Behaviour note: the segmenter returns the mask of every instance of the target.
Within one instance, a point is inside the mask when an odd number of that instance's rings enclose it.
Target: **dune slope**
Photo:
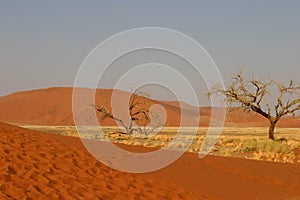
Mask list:
[[[200,199],[187,191],[168,181],[158,180],[154,180],[147,177],[141,177],[131,174],[119,172],[105,166],[92,157],[81,145],[80,140],[49,134],[31,131],[5,124],[0,123],[0,139],[1,143],[0,148],[0,199],[106,199],[191,199]]]
[[[0,122],[0,199],[77,199],[186,199],[287,199],[300,197],[300,166],[296,165],[275,163],[209,156],[199,159],[197,154],[186,153],[179,159],[168,167],[154,172],[143,174],[132,174],[120,172],[105,166],[99,162],[88,153],[79,139],[27,130]],[[126,150],[137,152],[150,151],[142,147],[119,145]],[[102,141],[98,145],[105,145]]]
[[[0,98],[0,120],[5,122],[38,125],[54,125],[69,126],[74,125],[72,110],[72,88],[47,88],[49,89],[44,89],[20,92],[14,93]],[[208,126],[210,121],[211,113],[211,107],[205,107],[197,108],[183,103],[183,113],[180,112],[179,102],[171,101],[161,101],[143,98],[143,103],[149,107],[154,104],[160,104],[165,108],[167,116],[165,126],[177,126],[180,124],[181,116],[182,115],[186,126],[197,124],[195,114],[200,111],[200,121],[199,126]],[[235,111],[227,116],[226,122],[226,126],[268,126],[268,120],[253,112],[247,113],[240,111]],[[96,105],[101,105],[103,102],[110,103],[111,97],[113,90],[109,89],[98,89],[96,93]],[[282,119],[277,126],[281,127],[300,127],[300,121],[289,118],[287,119]],[[117,104],[123,108],[127,106],[122,104],[124,104],[124,100],[130,93],[122,91],[116,90],[120,97]],[[90,116],[83,110],[81,116],[87,124],[91,124]],[[109,119],[101,122],[102,125],[115,125],[114,121]],[[82,106],[87,109],[91,109],[91,102],[83,101]],[[217,112],[222,109],[220,107]],[[88,89],[82,89],[88,91]]]

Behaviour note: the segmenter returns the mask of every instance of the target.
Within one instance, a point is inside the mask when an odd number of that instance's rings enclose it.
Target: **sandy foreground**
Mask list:
[[[29,130],[2,123],[0,123],[0,199],[300,199],[300,164],[287,164],[208,156],[203,159],[199,159],[197,154],[191,153],[185,153],[182,157],[166,168],[154,172],[142,174],[133,174],[116,171],[104,165],[95,159],[84,147],[79,138],[68,137]],[[124,149],[135,152],[143,152],[155,149],[117,144]],[[104,145],[106,143],[98,142]]]
[[[1,140],[0,155],[0,199],[197,199],[196,195],[189,191],[167,181],[150,179],[148,177],[119,172],[103,165],[91,156],[84,148],[79,140],[51,134],[35,132],[5,124],[0,124],[0,134]]]

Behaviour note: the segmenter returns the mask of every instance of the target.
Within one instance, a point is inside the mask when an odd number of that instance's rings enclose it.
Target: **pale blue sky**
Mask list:
[[[170,28],[186,34],[198,41],[205,48],[215,61],[221,72],[225,81],[241,66],[245,74],[250,76],[255,73],[258,77],[270,76],[282,82],[292,78],[299,82],[300,66],[300,1],[279,1],[273,0],[265,1],[167,1],[28,1],[0,1],[0,64],[1,68],[0,79],[0,96],[16,91],[55,86],[72,86],[77,71],[85,56],[100,42],[112,35],[125,30],[138,27],[153,26]]]

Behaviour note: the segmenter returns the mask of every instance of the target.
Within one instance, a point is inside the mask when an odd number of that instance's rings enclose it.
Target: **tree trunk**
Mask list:
[[[126,131],[126,134],[131,135],[133,134],[133,129],[129,127],[125,127]]]
[[[124,127],[125,129],[125,133],[128,134],[129,134],[129,130],[128,127]]]
[[[275,139],[274,136],[274,132],[276,124],[276,122],[270,122],[269,129],[269,139],[274,140]]]

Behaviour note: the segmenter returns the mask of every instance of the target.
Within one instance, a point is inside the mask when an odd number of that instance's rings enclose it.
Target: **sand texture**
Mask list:
[[[0,199],[128,199],[248,199],[296,199],[300,197],[300,166],[296,164],[286,164],[209,156],[203,159],[199,159],[197,154],[187,153],[171,165],[158,171],[144,174],[130,174],[117,171],[103,165],[94,158],[87,152],[78,138],[68,137],[28,130],[9,125],[0,122],[0,195]],[[143,147],[136,147],[118,144],[123,148],[135,152],[143,152],[151,150]]]
[[[78,139],[74,140],[66,137],[31,131],[6,124],[0,123],[0,138],[1,143],[0,148],[0,199],[103,199],[196,199],[203,199],[197,197],[191,192],[184,189],[169,181],[160,180],[116,171],[102,164],[92,157],[83,147]]]

